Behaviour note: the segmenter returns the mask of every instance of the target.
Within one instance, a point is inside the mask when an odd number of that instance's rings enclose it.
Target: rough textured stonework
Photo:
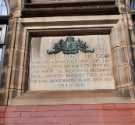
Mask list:
[[[16,106],[0,107],[0,125],[48,125],[134,125],[135,123],[135,104],[102,104],[98,105],[94,104],[96,105],[67,105],[47,106]]]
[[[129,0],[98,0],[78,0],[53,0],[31,0],[34,3],[30,3],[30,0],[9,0],[10,12],[10,17],[6,37],[6,44],[4,64],[4,75],[3,80],[5,83],[5,87],[2,91],[0,88],[0,106],[0,118],[0,125],[135,125],[135,57],[135,37],[133,29],[134,26],[129,11]],[[101,43],[110,42],[105,45],[108,46],[110,52],[109,56],[112,63],[111,67],[112,71],[111,78],[113,77],[113,86],[109,90],[107,86],[105,90],[96,90],[98,85],[100,84],[100,79],[95,89],[91,90],[91,87],[87,88],[80,88],[81,92],[76,87],[67,89],[67,85],[60,89],[57,85],[52,89],[47,88],[46,84],[42,83],[43,86],[37,86],[42,84],[35,82],[38,85],[32,90],[33,84],[29,78],[30,73],[31,53],[32,39],[36,37],[35,48],[39,45],[40,41],[43,41],[41,46],[43,50],[47,50],[53,48],[50,43],[44,43],[44,41],[55,43],[59,43],[59,40],[53,42],[54,37],[61,37],[65,42],[64,36],[81,36],[81,39],[88,43],[82,45],[86,45],[93,40],[93,44],[96,43],[96,38],[99,43],[93,46],[102,49],[103,45],[100,46]],[[58,57],[52,54],[43,56],[43,58],[51,59],[55,60],[52,66],[58,70],[54,73],[61,73],[61,68],[66,62],[66,61],[60,65],[55,66],[63,56],[62,51]],[[43,80],[54,80],[55,84],[59,77],[61,81],[70,79],[71,75],[69,71],[63,73],[63,79],[61,78],[62,76],[45,79],[44,75],[52,75],[52,72],[46,71],[42,77]],[[80,51],[75,54],[80,54],[81,58],[79,59],[85,59],[85,65],[87,61],[92,62],[92,55],[83,55]],[[83,75],[88,73],[86,67],[85,71],[83,66],[78,65],[83,69]],[[40,69],[45,69],[49,67],[50,63],[42,64],[46,66]],[[98,35],[102,35],[102,41],[98,40]],[[66,77],[67,73],[69,73],[70,77]],[[87,35],[91,36],[88,38],[84,37]],[[68,91],[62,90],[65,87]],[[104,36],[108,36],[106,41]],[[42,3],[35,4],[37,1]],[[93,80],[93,86],[96,81]],[[47,85],[52,84],[49,81]],[[40,73],[36,72],[36,76]],[[84,76],[82,80],[86,80]],[[37,78],[40,82],[41,78]],[[91,38],[93,34],[94,41],[92,38]],[[58,91],[51,91],[56,90],[56,86]],[[105,84],[107,85],[111,80]],[[86,84],[89,82],[87,79]],[[104,88],[103,83],[101,86]],[[75,63],[78,63],[78,59]],[[72,67],[73,65],[67,65]],[[104,69],[106,68],[106,64]]]

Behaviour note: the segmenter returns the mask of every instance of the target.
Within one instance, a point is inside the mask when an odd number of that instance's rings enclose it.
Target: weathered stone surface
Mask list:
[[[29,32],[35,32],[34,35],[42,35],[44,40],[47,37],[43,37],[48,33],[49,34],[47,30],[55,29],[55,33],[60,34],[56,31],[62,28],[62,32],[66,34],[64,31],[65,30],[73,29],[73,33],[77,28],[76,32],[80,33],[85,31],[84,35],[88,35],[87,33],[91,34],[100,35],[107,34],[110,40],[106,40],[110,42],[105,44],[110,46],[110,55],[109,59],[111,59],[111,64],[109,64],[109,68],[113,75],[111,75],[111,79],[112,79],[114,75],[114,81],[112,82],[113,88],[115,84],[115,86],[123,95],[134,96],[134,80],[133,82],[134,77],[132,57],[132,53],[130,49],[131,45],[129,34],[129,27],[132,23],[130,21],[129,15],[125,13],[125,1],[129,4],[129,0],[123,1],[125,0],[117,1],[117,5],[114,6],[116,10],[119,5],[119,9],[122,14],[118,15],[112,15],[108,12],[110,15],[105,15],[99,16],[95,15],[95,9],[93,12],[89,11],[93,16],[88,15],[86,16],[77,16],[74,12],[75,16],[59,16],[53,15],[54,11],[51,10],[53,17],[45,17],[45,12],[41,12],[43,17],[30,18],[22,18],[21,13],[22,5],[21,0],[9,0],[10,2],[11,14],[6,41],[7,44],[5,54],[6,58],[5,63],[5,81],[4,79],[6,85],[5,90],[6,99],[11,99],[29,90],[33,84],[28,83],[29,77],[29,62],[30,57],[29,52],[30,52],[29,45],[30,41]],[[78,0],[68,1],[62,0],[58,1],[52,0],[46,0],[49,2],[54,4],[56,2],[75,2]],[[40,16],[33,13],[33,10],[36,11],[41,7],[42,9],[42,3],[40,6],[36,6],[37,10],[35,8],[31,11],[31,15]],[[91,58],[86,60],[88,61],[94,60],[93,54],[86,54]],[[86,14],[85,4],[82,9],[81,14]],[[95,6],[97,12],[98,11],[103,12],[103,10],[97,6]],[[134,45],[134,34],[132,31],[132,36],[131,38]],[[69,7],[67,13],[69,15],[69,9],[73,13],[73,9]],[[84,54],[80,52],[78,53],[82,55],[81,58],[85,58]],[[58,71],[54,65],[50,64],[58,73]],[[30,7],[34,5],[31,4],[24,7]],[[81,61],[76,60],[76,65]],[[64,80],[70,79],[67,76]],[[44,2],[43,0],[39,0],[38,2]],[[80,11],[76,11],[79,15],[80,15]],[[31,2],[36,3],[36,0],[34,0]],[[28,17],[30,16],[29,13],[26,13]],[[80,3],[85,1],[79,0]],[[41,32],[38,34],[34,31]],[[112,80],[109,80],[108,83],[109,84]],[[42,87],[38,87],[39,91]],[[133,50],[134,52],[134,46],[132,46]],[[94,87],[96,88],[99,86],[97,85]],[[53,55],[48,55],[51,56],[56,57]],[[56,76],[54,80],[56,80],[57,78]],[[57,58],[55,61],[58,62]],[[61,8],[59,12],[61,13]],[[107,8],[102,8],[105,10]],[[75,87],[74,89],[79,89]],[[83,73],[86,74],[86,71]],[[44,89],[47,86],[43,87]],[[26,8],[26,12],[28,11]],[[44,56],[45,58],[48,56]],[[60,66],[58,66],[60,70]],[[50,79],[49,77],[46,79]],[[85,0],[90,1],[92,0]],[[99,82],[101,81],[96,80]],[[100,46],[103,47],[103,45]],[[36,40],[39,41],[41,40]],[[45,67],[46,69],[46,64]],[[60,77],[61,78],[64,76]],[[42,78],[45,79],[47,78]],[[52,90],[56,87],[53,88]],[[32,89],[35,90],[37,89]],[[118,10],[117,13],[118,14]]]
[[[33,38],[31,42],[30,73],[30,83],[29,81],[30,90],[83,90],[104,89],[113,89],[115,88],[113,76],[112,71],[112,62],[109,36],[107,35],[88,35],[84,36],[75,36],[73,37],[75,41],[79,39],[85,42],[88,47],[95,50],[94,52],[90,53],[84,53],[80,51],[78,53],[74,54],[65,54],[62,52],[55,54],[49,54],[47,53],[48,49],[52,48],[54,44],[58,42],[60,40],[65,40],[68,38],[66,37],[42,37],[40,41],[36,37],[35,39]]]

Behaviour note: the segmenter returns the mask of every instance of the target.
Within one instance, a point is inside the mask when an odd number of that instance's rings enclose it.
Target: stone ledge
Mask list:
[[[13,99],[9,100],[9,105],[55,105],[72,104],[106,104],[115,103],[113,104],[120,103],[135,103],[135,100],[130,98],[131,97],[123,97],[118,94],[115,90],[105,90],[103,91],[99,90],[101,91],[97,90],[99,91],[76,91],[58,92],[42,92],[44,91],[36,92],[27,92],[20,96],[18,96]]]

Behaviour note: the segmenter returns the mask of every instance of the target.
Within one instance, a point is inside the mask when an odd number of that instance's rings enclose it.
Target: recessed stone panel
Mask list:
[[[110,44],[110,39],[109,35],[83,35],[81,36],[60,36],[56,37],[52,36],[41,37],[41,39],[35,37],[35,39],[33,36],[31,43],[30,61],[29,72],[29,90],[51,90],[49,91],[58,90],[84,90],[107,89],[114,89],[115,87],[112,68],[112,62]]]

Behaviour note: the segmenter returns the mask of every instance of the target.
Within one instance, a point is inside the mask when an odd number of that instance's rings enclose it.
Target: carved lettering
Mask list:
[[[30,61],[30,81],[29,85],[31,90],[82,90],[103,89],[113,89],[114,87],[114,81],[113,77],[111,53],[109,42],[109,36],[105,35],[89,36],[91,35],[87,36],[74,36],[75,40],[80,39],[86,41],[88,46],[91,45],[92,48],[96,48],[94,53],[84,53],[80,51],[78,53],[74,54],[65,54],[62,52],[60,52],[56,54],[51,54],[45,53],[45,52],[61,39],[65,39],[66,41],[66,37],[44,37],[41,39],[39,47],[35,45],[37,41],[31,40],[32,47]],[[39,56],[34,56],[37,55]]]

